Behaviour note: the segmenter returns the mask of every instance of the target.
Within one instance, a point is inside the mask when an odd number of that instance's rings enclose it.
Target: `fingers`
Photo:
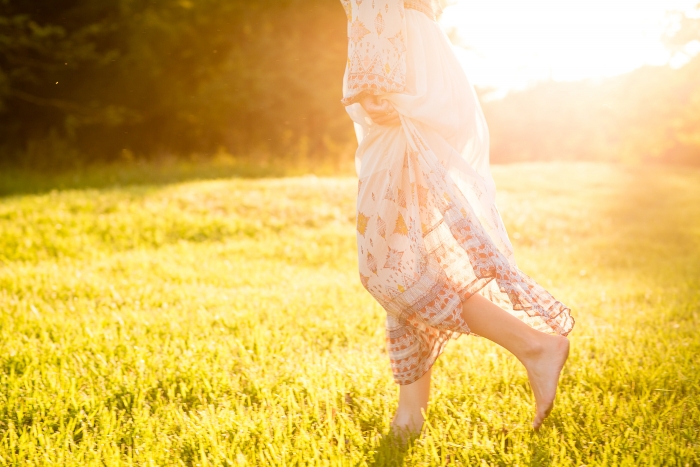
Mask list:
[[[388,126],[400,125],[401,123],[400,118],[398,113],[395,111],[389,114],[379,114],[374,117],[370,116],[373,122],[379,125]]]
[[[395,126],[401,124],[400,119],[398,113],[394,111],[393,113],[389,114],[379,114],[374,116],[370,115],[370,117],[374,123],[384,126]]]
[[[361,104],[373,122],[379,125],[386,126],[391,126],[400,125],[400,121],[399,114],[390,102],[384,99],[377,100],[376,96],[369,96],[369,95],[361,100]]]
[[[386,112],[384,113],[389,112],[394,110],[393,106],[389,101],[385,99],[381,99],[376,107],[376,111]]]
[[[381,100],[381,104],[372,109],[368,113],[373,122],[380,125],[387,126],[400,125],[400,119],[399,114],[393,106],[392,104],[385,100]]]

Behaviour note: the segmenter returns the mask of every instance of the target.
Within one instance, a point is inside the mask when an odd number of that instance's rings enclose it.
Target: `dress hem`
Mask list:
[[[451,340],[455,340],[463,336],[483,337],[469,330],[468,323],[465,323],[467,328],[466,332],[456,331],[451,331],[451,335],[445,337],[438,340],[432,348],[430,352],[430,357],[423,361],[423,368],[419,373],[414,373],[415,377],[398,381],[394,374],[394,380],[400,386],[412,384],[421,379],[427,372],[431,370],[437,360],[443,353],[447,344]],[[563,313],[569,312],[570,324],[566,329],[561,329],[565,332],[559,332],[554,328],[550,326],[553,332],[548,334],[553,335],[568,336],[575,324],[575,320],[570,313],[571,310],[562,303],[558,301],[545,311],[548,317],[551,311],[558,308],[558,313],[552,317],[556,318]],[[460,297],[461,300],[458,306],[461,308],[464,302],[485,288],[489,284],[496,278],[490,278],[485,284],[469,295],[465,298]],[[544,319],[545,315],[537,313],[531,317],[540,317]],[[545,323],[549,324],[548,320],[543,320]],[[560,325],[556,327],[562,328]]]

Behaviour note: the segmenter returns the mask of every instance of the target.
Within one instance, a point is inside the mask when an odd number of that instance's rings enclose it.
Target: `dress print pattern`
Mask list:
[[[405,88],[406,70],[404,53],[406,49],[405,43],[404,6],[402,0],[342,0],[348,19],[348,71],[346,75],[348,92],[344,95],[343,102],[346,106],[357,101],[363,93],[378,94],[392,92],[402,92]]]
[[[354,85],[368,78],[347,79],[359,73],[351,56],[346,70],[345,103],[358,131],[358,162],[357,237],[360,282],[387,312],[386,339],[394,380],[400,384],[411,384],[428,371],[451,338],[471,332],[461,316],[462,303],[474,294],[479,293],[535,329],[554,334],[567,335],[575,324],[569,309],[517,268],[511,244],[495,203],[495,187],[488,168],[488,131],[478,101],[460,66],[452,57],[448,42],[431,17],[432,3],[428,0],[417,0],[418,7],[403,9],[403,2],[375,3],[370,0],[348,0],[349,42],[353,41],[353,26],[360,12],[369,16],[361,6],[376,5],[382,17],[372,27],[377,31],[404,18],[407,50],[398,58],[408,70],[416,70],[414,77],[409,73],[404,90],[391,93],[383,88],[366,88],[390,100],[400,114],[401,126],[383,127],[372,124],[355,99]],[[377,61],[397,61],[393,51]],[[379,54],[383,50],[376,33],[372,38]],[[357,36],[364,40],[371,35],[358,28]]]

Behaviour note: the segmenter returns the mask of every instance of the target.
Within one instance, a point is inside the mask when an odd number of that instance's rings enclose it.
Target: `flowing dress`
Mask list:
[[[387,346],[395,382],[405,385],[416,381],[429,370],[450,339],[471,332],[461,316],[462,303],[477,292],[534,328],[552,334],[567,335],[575,324],[568,308],[517,268],[509,239],[495,203],[495,185],[489,169],[489,133],[478,99],[444,32],[434,19],[438,8],[429,0],[341,0],[348,17],[348,59],[343,85],[343,104],[354,122],[359,144],[356,154],[356,165],[359,177],[357,207],[357,240],[360,278],[363,285],[387,312],[386,325]],[[389,101],[400,114],[400,126],[376,126],[357,101],[367,92]]]

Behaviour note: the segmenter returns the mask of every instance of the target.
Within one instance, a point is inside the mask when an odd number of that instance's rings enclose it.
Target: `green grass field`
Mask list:
[[[385,441],[397,394],[384,348],[384,313],[359,283],[356,262],[354,214],[355,178],[228,179],[53,191],[0,197],[0,465],[193,465],[536,465],[577,466],[700,465],[700,169],[620,167],[590,164],[525,164],[494,167],[502,214],[514,244],[520,267],[572,308],[577,323],[572,335],[572,354],[563,374],[555,411],[537,435],[529,428],[534,404],[524,371],[514,357],[483,338],[463,337],[450,343],[435,367],[432,403],[423,436],[404,449]]]

